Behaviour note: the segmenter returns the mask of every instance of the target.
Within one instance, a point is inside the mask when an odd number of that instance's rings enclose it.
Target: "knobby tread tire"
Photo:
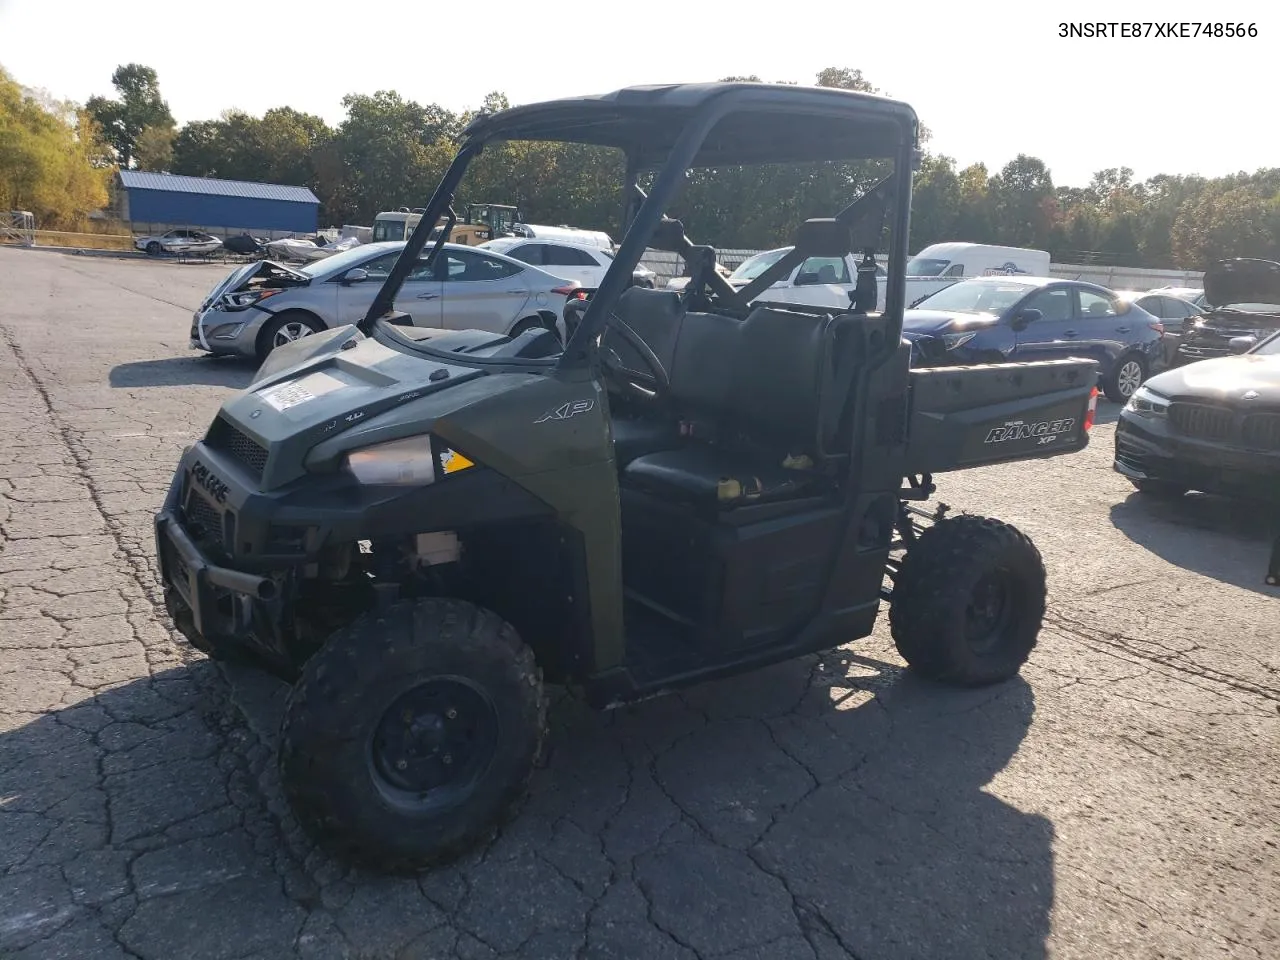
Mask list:
[[[908,550],[894,581],[890,609],[891,633],[900,654],[914,671],[927,678],[952,685],[971,687],[996,683],[1016,675],[1035,647],[1045,611],[1047,589],[1044,562],[1033,542],[1014,526],[994,519],[967,514],[944,519],[925,530]],[[1016,579],[1017,599],[1013,617],[994,649],[982,654],[974,652],[964,637],[964,618],[975,586],[988,571],[1003,567]]]
[[[306,665],[287,698],[280,735],[279,768],[285,796],[304,830],[323,848],[345,860],[396,874],[446,864],[487,839],[514,815],[545,747],[547,706],[541,671],[532,652],[512,627],[491,611],[457,600],[427,599],[397,602],[381,614],[367,613],[334,633]],[[425,680],[437,674],[458,674],[484,687],[497,710],[501,732],[492,764],[465,802],[429,816],[392,807],[378,791],[367,758],[368,743],[383,712],[415,677]]]

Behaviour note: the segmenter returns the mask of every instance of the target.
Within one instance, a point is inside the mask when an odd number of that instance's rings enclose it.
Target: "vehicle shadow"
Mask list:
[[[201,355],[128,362],[116,365],[109,372],[110,387],[126,388],[203,385],[224,386],[240,390],[249,384],[258,366],[251,361],[230,357],[214,357]]]
[[[1132,541],[1176,566],[1214,579],[1269,596],[1280,595],[1280,589],[1266,585],[1265,576],[1273,542],[1280,533],[1280,506],[1267,506],[1196,492],[1174,499],[1164,499],[1135,492],[1111,508],[1111,520],[1115,527]]]
[[[141,958],[256,956],[516,956],[534,958],[693,957],[756,948],[771,957],[1044,957],[1053,895],[1053,826],[1043,817],[1021,812],[983,789],[1017,751],[1035,714],[1032,690],[1021,680],[980,691],[950,691],[916,680],[895,666],[839,650],[604,714],[559,695],[552,709],[551,752],[518,816],[485,848],[417,878],[380,877],[335,863],[310,846],[287,810],[275,775],[274,734],[286,688],[255,672],[198,662],[116,687],[0,734],[0,781],[6,842],[0,850],[0,954],[120,957],[120,946]]]

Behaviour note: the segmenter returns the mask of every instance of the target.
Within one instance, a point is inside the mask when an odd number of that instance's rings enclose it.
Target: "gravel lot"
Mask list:
[[[1051,573],[1047,628],[1021,680],[973,694],[934,689],[906,675],[885,630],[847,648],[602,716],[562,698],[555,707],[552,754],[522,815],[484,852],[413,882],[352,873],[312,850],[289,817],[279,793],[272,754],[283,688],[256,674],[215,666],[177,642],[159,617],[151,523],[182,447],[202,432],[222,399],[249,380],[249,367],[195,356],[186,346],[191,311],[226,268],[0,249],[0,956],[19,958],[548,958],[726,958],[760,960],[1001,957],[1272,958],[1280,955],[1280,673],[1276,621],[1280,592],[1262,585],[1272,529],[1255,514],[1203,496],[1160,507],[1143,503],[1109,467],[1114,406],[1103,403],[1091,447],[1081,455],[940,477],[942,500],[1017,523],[1036,539]]]

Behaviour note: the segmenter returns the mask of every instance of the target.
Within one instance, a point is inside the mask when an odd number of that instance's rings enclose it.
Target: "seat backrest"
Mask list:
[[[743,322],[731,317],[703,312],[691,311],[685,315],[675,348],[673,362],[669,368],[670,398],[675,409],[690,418],[723,420],[732,415],[732,385],[740,347]]]
[[[678,292],[630,286],[621,296],[614,312],[645,341],[670,375],[684,314],[682,299]],[[627,368],[643,374],[650,372],[648,366],[624,337],[606,326],[600,343],[615,350]]]
[[[759,306],[742,322],[735,355],[729,401],[731,415],[759,439],[795,452],[812,452],[818,435],[823,389],[826,378],[828,316]]]
[[[784,452],[815,452],[824,405],[829,399],[823,393],[829,381],[829,325],[855,321],[851,316],[836,319],[817,311],[811,313],[759,306],[744,319],[693,310],[682,314],[679,293],[631,287],[620,299],[615,313],[646,341],[667,370],[670,385],[668,398],[673,409],[686,418],[711,420],[741,431],[758,442]],[[606,328],[605,338],[627,365],[642,373],[648,369],[622,337]]]

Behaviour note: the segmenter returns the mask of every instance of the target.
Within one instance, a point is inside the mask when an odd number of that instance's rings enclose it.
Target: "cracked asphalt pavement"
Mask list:
[[[1262,584],[1275,518],[1195,494],[1176,504],[1146,504],[1109,467],[1114,406],[1103,403],[1091,447],[1079,455],[940,477],[940,500],[1015,522],[1035,538],[1050,571],[1051,605],[1039,645],[1019,680],[974,693],[936,689],[906,674],[885,629],[836,651],[601,715],[562,695],[553,706],[551,753],[520,816],[485,849],[418,879],[389,879],[354,871],[318,853],[301,834],[282,800],[273,758],[283,687],[258,673],[215,665],[180,643],[162,616],[150,528],[182,446],[200,435],[223,398],[249,381],[250,367],[196,356],[186,348],[190,312],[226,268],[0,250],[0,956],[15,958],[246,960],[250,958],[518,958],[805,960],[896,958],[1272,958],[1280,955],[1280,654],[1276,653],[1278,592]]]

